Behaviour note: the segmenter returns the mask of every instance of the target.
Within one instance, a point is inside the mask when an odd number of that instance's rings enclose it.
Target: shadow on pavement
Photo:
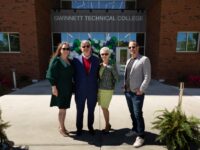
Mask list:
[[[124,129],[112,130],[111,130],[109,134],[103,134],[100,130],[96,130],[95,135],[90,135],[89,132],[84,130],[82,135],[80,136],[76,136],[74,131],[70,133],[75,134],[70,137],[73,138],[75,140],[83,141],[89,143],[87,144],[98,146],[96,147],[107,146],[116,146],[124,144],[130,145],[134,145],[133,144],[135,140],[136,136],[126,137],[125,134],[131,130],[127,128],[122,128]],[[161,145],[160,143],[155,141],[157,134],[152,133],[150,132],[146,132],[145,143],[145,145]]]
[[[76,136],[75,133],[76,133],[75,131],[69,132],[74,135],[69,136],[75,140],[86,142],[91,145],[98,146],[96,147],[107,146],[118,146],[123,144],[132,145],[133,145],[134,142],[136,138],[136,136],[126,137],[125,134],[131,130],[127,128],[122,128],[124,129],[118,129],[116,130],[112,129],[109,134],[103,134],[101,130],[95,130],[95,135],[93,135],[89,134],[89,132],[85,130],[83,130],[83,134],[80,136]],[[165,146],[165,144],[163,143],[157,142],[156,139],[158,135],[154,133],[150,132],[146,132],[145,135],[145,145],[156,145]],[[194,144],[191,144],[190,147],[191,150],[200,150],[198,146]]]

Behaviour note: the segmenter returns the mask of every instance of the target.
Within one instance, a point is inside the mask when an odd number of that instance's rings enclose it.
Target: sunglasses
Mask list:
[[[82,46],[82,48],[87,48],[85,47],[90,48],[90,45],[86,45],[88,46]]]
[[[132,47],[128,47],[128,49],[132,49],[130,48],[134,49],[137,47],[135,46],[130,46]]]
[[[105,55],[106,56],[110,55],[107,53],[103,53],[99,55],[103,56]]]
[[[70,51],[70,48],[62,48],[62,50],[65,50]]]

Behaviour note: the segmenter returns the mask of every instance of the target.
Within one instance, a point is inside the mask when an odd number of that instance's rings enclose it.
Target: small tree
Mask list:
[[[182,97],[183,93],[184,85],[182,82],[180,85],[180,90],[179,97],[178,106],[175,107],[171,112],[166,109],[164,110],[160,110],[161,114],[157,116],[156,117],[156,121],[153,122],[153,129],[157,129],[160,130],[159,137],[155,140],[166,143],[167,148],[170,150],[190,150],[190,144],[193,143],[200,144],[200,129],[199,131],[200,120],[197,118],[193,117],[193,116],[188,118],[183,112],[181,107],[182,103]]]

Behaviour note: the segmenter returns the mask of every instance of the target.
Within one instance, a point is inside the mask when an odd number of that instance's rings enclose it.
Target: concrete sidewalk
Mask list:
[[[101,130],[104,126],[104,121],[102,113],[98,105],[96,108],[94,128],[96,129],[96,134],[93,136],[89,135],[87,131],[87,106],[84,115],[84,134],[80,137],[75,137],[76,126],[75,128],[76,109],[73,95],[72,99],[71,108],[67,110],[66,127],[71,133],[71,137],[62,137],[58,131],[58,118],[57,120],[58,110],[56,107],[52,108],[49,107],[50,95],[50,84],[45,80],[19,90],[7,95],[0,97],[0,105],[3,113],[2,117],[4,121],[9,121],[11,125],[6,131],[7,134],[10,140],[14,141],[16,145],[28,145],[30,150],[79,150],[77,149],[86,150],[97,150],[95,149],[110,150],[114,148],[117,150],[125,150],[134,149],[132,145],[136,137],[125,137],[126,134],[131,126],[131,122],[125,98],[121,89],[122,82],[119,82],[109,108],[112,128],[112,132],[108,135],[102,135]],[[165,150],[166,147],[154,141],[159,131],[152,130],[152,123],[156,115],[155,111],[166,108],[170,110],[176,106],[178,102],[178,95],[179,91],[177,87],[165,85],[153,80],[151,83],[146,95],[144,105],[144,115],[146,126],[146,133],[147,133],[145,145],[139,149],[144,150]],[[187,115],[193,115],[199,118],[200,114],[200,89],[185,89],[183,100],[183,109]]]

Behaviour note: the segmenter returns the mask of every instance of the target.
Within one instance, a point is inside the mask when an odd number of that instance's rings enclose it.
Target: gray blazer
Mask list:
[[[133,93],[134,91],[135,93],[136,89],[140,89],[140,91],[145,92],[145,91],[147,88],[151,79],[151,66],[149,58],[145,56],[139,55],[136,59],[133,65],[132,66],[130,74],[130,89]],[[127,66],[128,64],[131,59],[131,58],[127,60],[125,68],[125,74],[126,76],[126,72]]]

